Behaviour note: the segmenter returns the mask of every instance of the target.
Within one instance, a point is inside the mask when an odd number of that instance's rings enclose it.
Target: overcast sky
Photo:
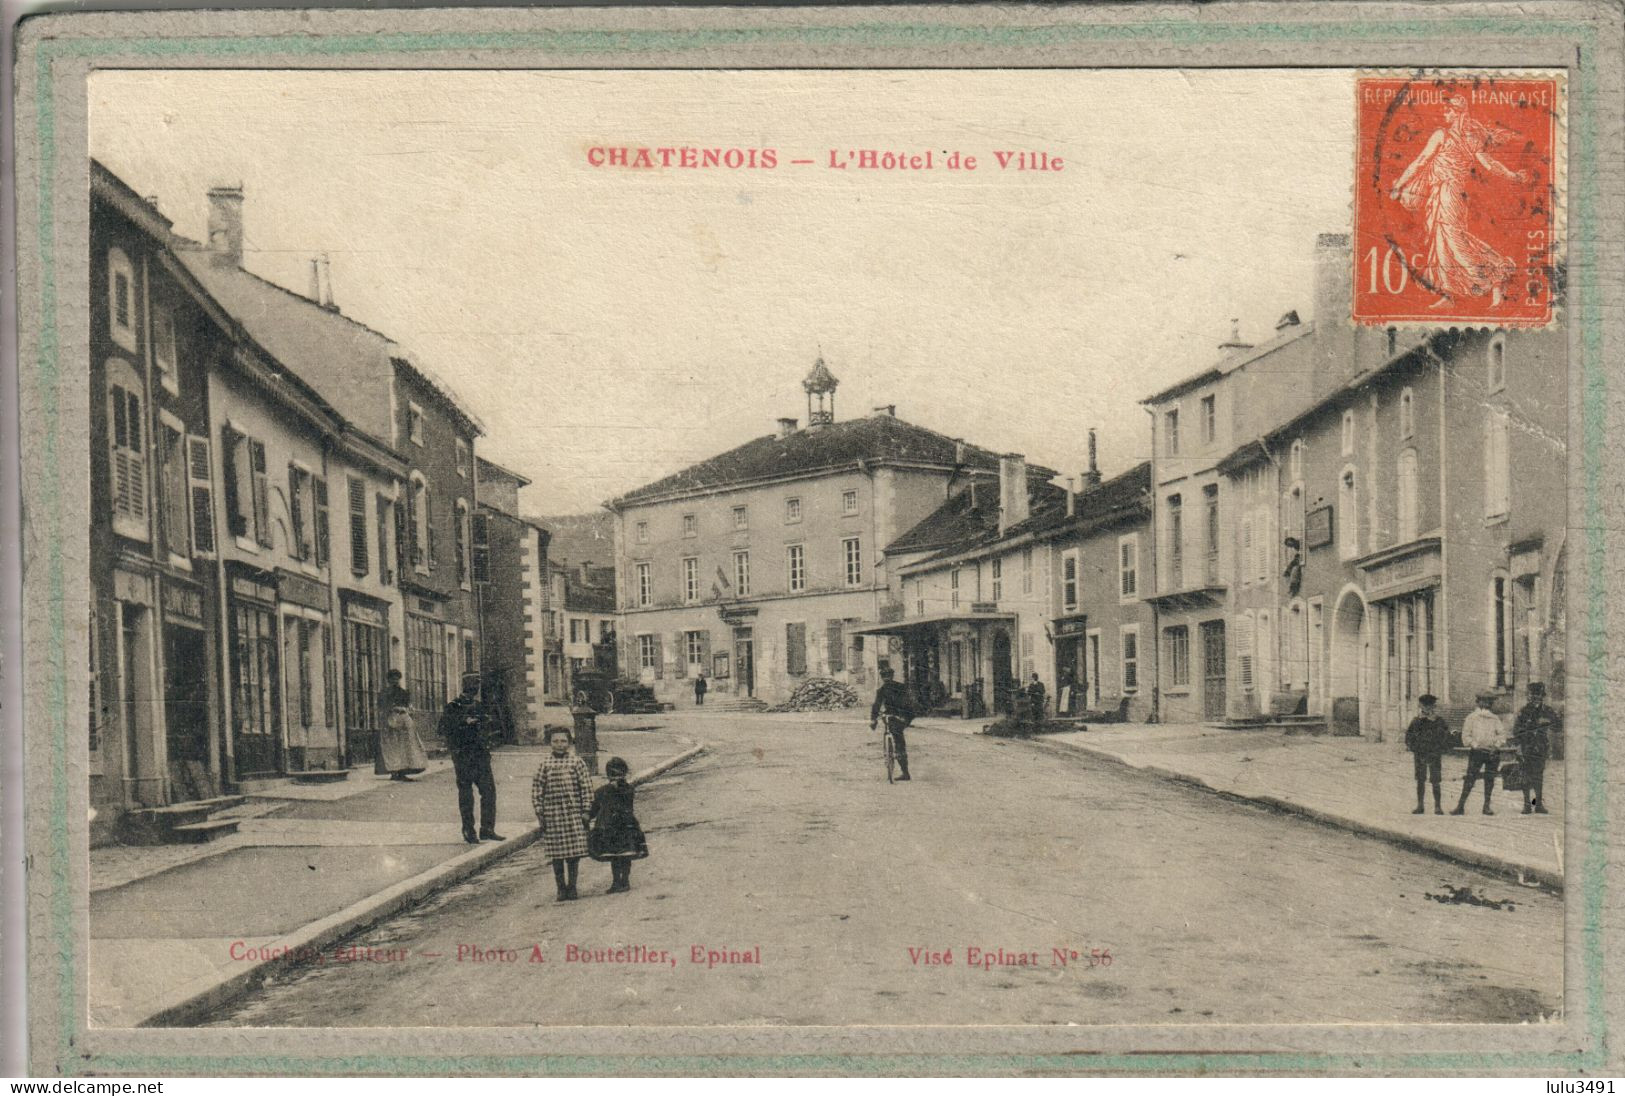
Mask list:
[[[1348,230],[1354,109],[1351,72],[397,72],[119,72],[94,74],[90,87],[91,153],[162,209],[182,235],[203,239],[209,184],[243,183],[249,269],[304,293],[310,256],[327,253],[341,310],[399,340],[458,388],[489,429],[479,451],[535,480],[523,499],[531,513],[583,511],[614,495],[771,430],[777,416],[806,417],[800,382],[820,351],[839,381],[838,418],[894,402],[900,417],[1074,474],[1083,466],[1085,430],[1099,427],[1102,469],[1109,475],[1148,455],[1149,431],[1139,398],[1212,362],[1234,316],[1250,341],[1261,341],[1289,308],[1309,320],[1314,234]],[[775,148],[777,170],[603,170],[588,165],[587,149],[601,145]],[[974,154],[976,172],[868,172],[825,168],[831,148]],[[996,149],[1045,151],[1066,161],[1061,172],[1000,171]]]

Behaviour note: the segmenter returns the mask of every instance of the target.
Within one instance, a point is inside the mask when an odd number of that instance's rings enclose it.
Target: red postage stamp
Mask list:
[[[1354,210],[1354,320],[1360,324],[1541,326],[1551,322],[1563,282],[1559,243],[1562,171],[1563,82],[1556,76],[1478,74],[1361,76],[1357,81],[1357,155]]]

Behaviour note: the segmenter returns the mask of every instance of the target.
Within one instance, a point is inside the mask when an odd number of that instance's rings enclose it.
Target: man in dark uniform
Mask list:
[[[464,840],[472,844],[484,840],[500,841],[505,839],[495,831],[496,791],[487,736],[486,714],[479,696],[479,675],[470,674],[464,677],[462,694],[447,705],[438,723],[438,731],[450,751],[453,760]],[[480,825],[477,833],[474,824],[474,792],[477,787],[480,795]]]
[[[1544,683],[1535,682],[1528,685],[1528,701],[1516,716],[1512,734],[1513,740],[1519,751],[1519,763],[1524,775],[1524,814],[1537,813],[1548,813],[1542,798],[1544,770],[1551,746],[1550,741],[1551,732],[1561,726],[1561,716],[1545,703]]]
[[[875,729],[883,711],[895,742],[897,760],[901,773],[898,779],[904,781],[910,780],[904,729],[914,718],[914,712],[907,688],[895,679],[894,671],[888,666],[879,670],[883,682],[877,691],[871,710],[871,729]]]
[[[1440,793],[1443,754],[1450,746],[1450,732],[1446,721],[1435,712],[1436,699],[1432,693],[1419,696],[1420,714],[1414,718],[1407,729],[1405,739],[1406,748],[1413,752],[1417,805],[1412,814],[1425,814],[1424,799],[1425,784],[1431,779],[1435,814],[1443,814]]]
[[[1025,690],[1029,704],[1031,721],[1036,725],[1043,723],[1047,714],[1047,700],[1046,689],[1036,672],[1031,674],[1031,679]]]

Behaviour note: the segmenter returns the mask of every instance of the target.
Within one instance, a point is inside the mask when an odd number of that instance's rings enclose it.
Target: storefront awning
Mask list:
[[[919,628],[945,624],[1010,623],[1018,619],[1015,613],[954,613],[950,612],[909,617],[897,621],[859,625],[848,629],[848,634],[902,635]]]

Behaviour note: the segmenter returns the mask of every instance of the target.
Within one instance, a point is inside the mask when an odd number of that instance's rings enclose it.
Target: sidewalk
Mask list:
[[[533,842],[538,836],[530,802],[530,779],[546,750],[538,747],[504,747],[493,752],[501,843],[466,844],[461,837],[454,777],[449,762],[436,761],[424,775],[403,784],[359,770],[341,784],[289,787],[245,803],[238,833],[205,846],[93,849],[91,866],[89,1004],[92,1025],[123,1028],[195,1014],[244,990],[283,957],[316,954],[333,942]],[[641,776],[699,752],[690,738],[669,733],[599,730],[600,761],[622,755]]]
[[[1415,815],[1412,756],[1394,743],[1378,743],[1359,738],[1283,734],[1277,731],[1243,731],[1191,725],[1108,724],[1091,726],[1087,731],[1045,735],[1030,741],[1086,752],[1160,775],[1490,870],[1560,889],[1564,883],[1561,853],[1564,807],[1564,764],[1548,762],[1543,788],[1549,815],[1522,815],[1522,793],[1495,789],[1493,817],[1482,815],[1482,785],[1475,788],[1463,817],[1433,815],[1430,790],[1426,815]],[[1455,807],[1465,770],[1465,754],[1445,755],[1441,795],[1446,813]]]

